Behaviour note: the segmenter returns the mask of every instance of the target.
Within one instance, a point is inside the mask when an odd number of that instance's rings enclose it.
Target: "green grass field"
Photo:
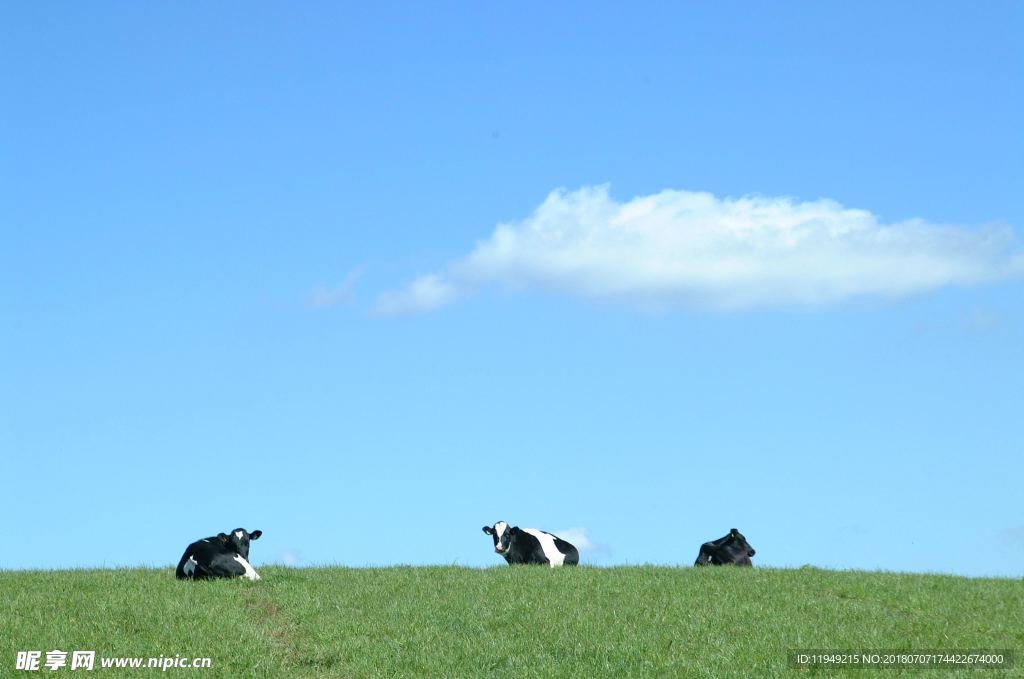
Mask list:
[[[0,572],[0,676],[79,675],[245,677],[479,676],[594,677],[617,676],[748,677],[793,675],[835,676],[835,670],[795,670],[786,665],[788,649],[1012,649],[1019,655],[1014,669],[988,672],[997,676],[1024,676],[1024,582],[1018,580],[816,570],[636,567],[559,569],[505,566],[482,570],[452,567],[261,569],[262,581],[178,582],[170,569],[39,572]],[[96,650],[96,670],[15,672],[16,651],[53,650]],[[100,656],[154,656],[211,657],[211,669],[100,669]],[[883,676],[954,676],[951,670],[885,671]],[[846,674],[863,677],[882,672],[855,670]]]

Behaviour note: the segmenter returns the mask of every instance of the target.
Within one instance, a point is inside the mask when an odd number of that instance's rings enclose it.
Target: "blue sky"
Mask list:
[[[700,543],[739,527],[758,551],[757,564],[1010,575],[1024,572],[1024,423],[1020,385],[1024,382],[1024,132],[1024,8],[1018,3],[791,3],[379,4],[21,4],[4,7],[0,26],[0,450],[4,468],[2,569],[171,564],[190,540],[239,526],[264,530],[254,563],[500,565],[480,527],[499,520],[582,536],[588,563],[692,563]]]

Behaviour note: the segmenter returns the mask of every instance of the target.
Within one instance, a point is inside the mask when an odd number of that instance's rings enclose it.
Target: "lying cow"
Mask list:
[[[261,578],[248,561],[250,541],[259,539],[263,531],[257,530],[250,533],[241,527],[228,534],[221,533],[216,536],[202,539],[191,544],[185,551],[176,569],[176,577],[180,579],[205,579],[223,577],[240,577],[255,581]]]
[[[728,535],[716,540],[704,543],[694,564],[695,566],[714,565],[729,565],[752,566],[751,558],[756,552],[737,529],[733,528]]]
[[[510,564],[534,564],[555,566],[568,565],[577,565],[579,561],[579,554],[576,547],[552,534],[536,529],[529,528],[509,527],[505,521],[499,521],[493,526],[483,526],[483,532],[492,536],[495,550]]]

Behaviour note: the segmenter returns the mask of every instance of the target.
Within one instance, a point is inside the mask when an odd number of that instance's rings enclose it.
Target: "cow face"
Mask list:
[[[493,539],[495,552],[504,555],[508,553],[513,536],[519,530],[516,528],[510,528],[506,522],[502,521],[498,521],[493,527],[489,526],[484,526],[482,530],[486,534],[491,535]]]
[[[756,552],[750,545],[745,538],[737,529],[733,528],[730,532],[729,537],[725,546],[729,547],[732,552],[744,555],[748,558],[755,556]]]
[[[237,528],[229,534],[219,533],[217,538],[223,542],[227,548],[233,550],[244,559],[248,560],[250,541],[259,539],[262,534],[262,530],[257,530],[250,533],[242,528]]]

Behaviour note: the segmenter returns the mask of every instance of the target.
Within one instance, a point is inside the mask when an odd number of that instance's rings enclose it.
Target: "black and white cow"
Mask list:
[[[729,534],[716,540],[704,543],[694,564],[695,566],[714,565],[729,565],[752,566],[751,558],[756,552],[736,528],[732,528]]]
[[[260,530],[249,532],[242,528],[237,528],[229,534],[221,533],[216,536],[202,539],[189,545],[176,568],[176,577],[180,579],[205,579],[223,577],[242,577],[253,581],[261,579],[248,560],[250,541],[259,539],[262,534]]]
[[[493,526],[483,526],[483,532],[492,536],[495,550],[510,564],[532,564],[549,565],[553,567],[564,565],[576,565],[580,562],[577,548],[568,542],[550,533],[532,528],[511,527],[504,521],[499,521]]]

